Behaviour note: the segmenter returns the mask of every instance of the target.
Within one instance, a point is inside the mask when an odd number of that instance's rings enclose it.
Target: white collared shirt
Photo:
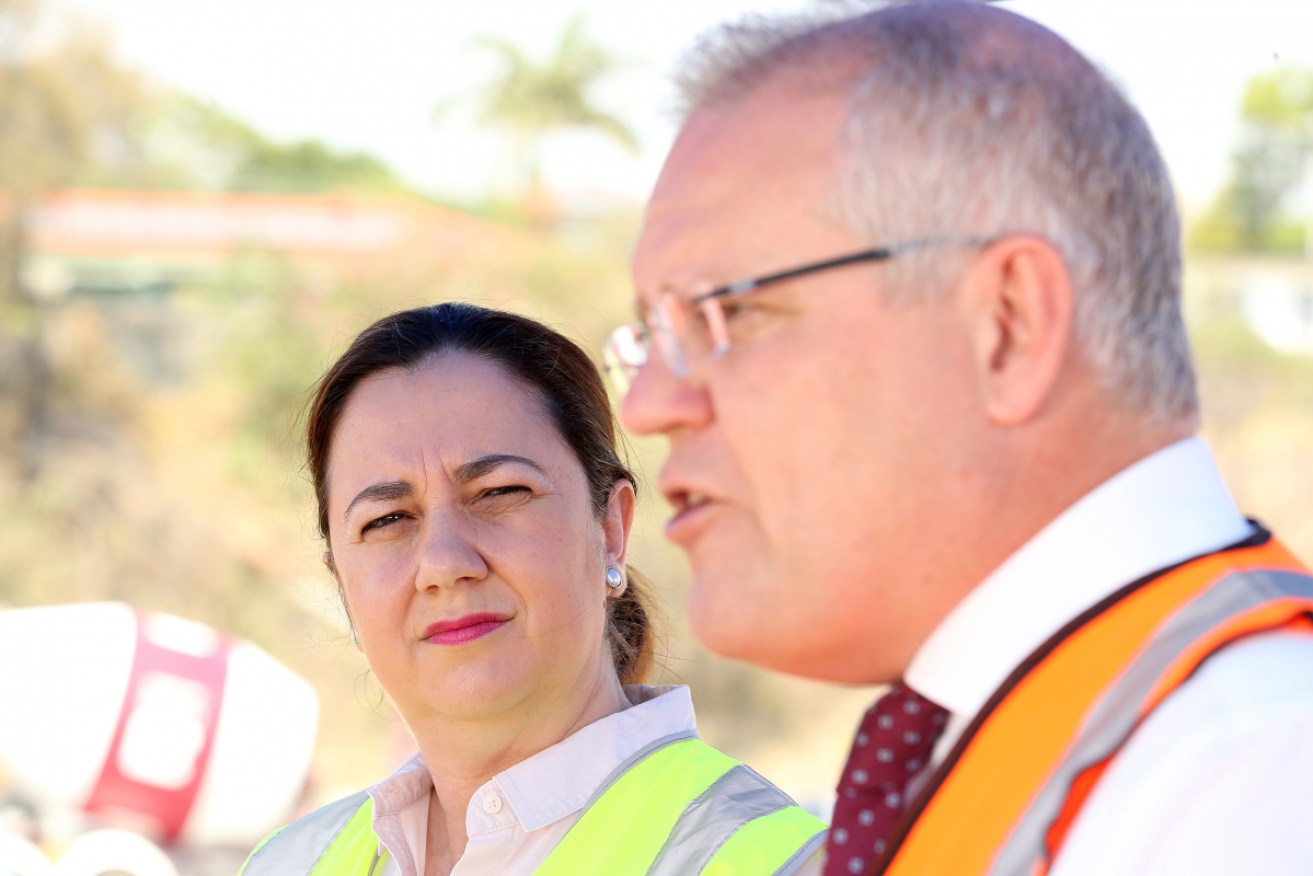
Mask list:
[[[694,732],[695,718],[689,690],[684,686],[625,686],[625,690],[634,706],[590,723],[562,741],[494,776],[471,796],[466,815],[468,843],[450,876],[473,876],[530,874],[542,863],[582,813],[583,808],[613,771],[648,744],[673,734]],[[429,794],[433,784],[422,755],[416,754],[391,776],[368,790],[374,804],[373,830],[390,855],[377,876],[422,876],[427,835]]]
[[[1096,874],[1216,874],[1313,872],[1313,831],[1307,830],[1307,801],[1313,793],[1313,639],[1272,633],[1230,647],[1211,660],[1147,719],[1109,768],[1079,814],[1051,876],[1092,876]],[[975,715],[1016,666],[1069,621],[1126,584],[1158,570],[1245,539],[1253,530],[1235,505],[1204,442],[1194,437],[1171,445],[1125,469],[1076,502],[1002,564],[944,619],[917,651],[905,675],[906,683],[949,710],[952,717],[935,749],[934,764],[942,761]]]

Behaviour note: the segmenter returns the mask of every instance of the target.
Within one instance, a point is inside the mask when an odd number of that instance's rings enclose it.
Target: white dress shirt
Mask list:
[[[1308,829],[1307,802],[1313,794],[1313,637],[1275,633],[1229,647],[1208,662],[1150,716],[1115,759],[1083,807],[1052,870],[1052,876],[1313,873],[1313,830]],[[1070,620],[1125,585],[1152,572],[1243,540],[1253,529],[1237,509],[1204,442],[1195,437],[1178,442],[1130,466],[1080,499],[1002,564],[943,620],[914,656],[904,678],[908,684],[950,711],[950,720],[935,750],[934,763],[941,763],[972,719],[1018,664]]]
[[[605,780],[620,765],[647,745],[668,735],[695,731],[695,718],[689,691],[685,686],[625,686],[625,690],[633,706],[589,724],[562,741],[494,776],[473,794],[465,814],[468,843],[451,876],[529,875],[543,862],[582,813],[584,807]],[[377,876],[423,876],[431,779],[422,755],[417,754],[387,779],[368,789],[374,804],[373,830],[390,854]]]

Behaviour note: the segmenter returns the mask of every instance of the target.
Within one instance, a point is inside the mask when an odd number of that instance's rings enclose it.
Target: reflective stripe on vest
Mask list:
[[[823,845],[825,824],[800,808],[757,773],[686,733],[661,739],[634,755],[612,773],[556,848],[535,872],[544,876],[583,876],[587,874],[677,876],[697,873],[744,876],[793,873]],[[318,810],[271,836],[251,854],[240,876],[368,876],[377,868],[379,843],[372,829],[372,800],[363,792]]]
[[[799,850],[810,847],[813,851],[823,842],[824,825],[755,772],[695,738],[674,737],[654,744],[606,785],[536,872],[540,876],[584,876],[588,874],[650,874],[654,876],[707,873],[774,874],[800,865]]]
[[[1122,589],[1068,625],[1018,668],[971,724],[891,838],[892,855],[884,873],[899,876],[931,873],[996,874],[1000,876],[1036,876],[1047,872],[1081,806],[1107,766],[1149,713],[1191,676],[1208,657],[1241,637],[1284,630],[1313,633],[1313,577],[1268,534],[1262,533],[1236,547],[1191,561]]]
[[[372,830],[372,799],[363,791],[329,804],[273,833],[252,851],[238,876],[331,876],[370,876],[378,862],[378,843]]]

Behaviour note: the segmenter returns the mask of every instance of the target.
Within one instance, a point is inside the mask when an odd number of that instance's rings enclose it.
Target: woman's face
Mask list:
[[[604,638],[608,563],[622,565],[633,503],[633,488],[622,480],[613,491],[607,513],[600,522],[591,504],[584,471],[534,394],[499,366],[483,358],[453,352],[434,358],[415,371],[391,369],[361,381],[348,401],[333,435],[328,470],[329,547],[349,612],[371,670],[411,725],[428,717],[487,718],[507,712],[576,707],[590,691],[614,688],[614,668]]]

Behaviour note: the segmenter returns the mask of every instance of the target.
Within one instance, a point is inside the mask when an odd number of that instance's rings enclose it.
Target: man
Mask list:
[[[1075,874],[1311,872],[1313,848],[1304,802],[1313,790],[1313,581],[1267,532],[1240,515],[1200,439],[1194,378],[1179,306],[1179,227],[1169,177],[1143,120],[1085,58],[1043,27],[993,6],[931,1],[822,22],[752,20],[705,38],[689,64],[686,120],[655,189],[633,265],[640,325],[616,331],[608,350],[628,385],[621,416],[634,433],[666,435],[671,449],[658,484],[675,511],[666,532],[690,557],[692,628],[716,652],[785,672],[843,683],[894,683],[897,696],[873,708],[856,737],[836,808],[825,872]]]

